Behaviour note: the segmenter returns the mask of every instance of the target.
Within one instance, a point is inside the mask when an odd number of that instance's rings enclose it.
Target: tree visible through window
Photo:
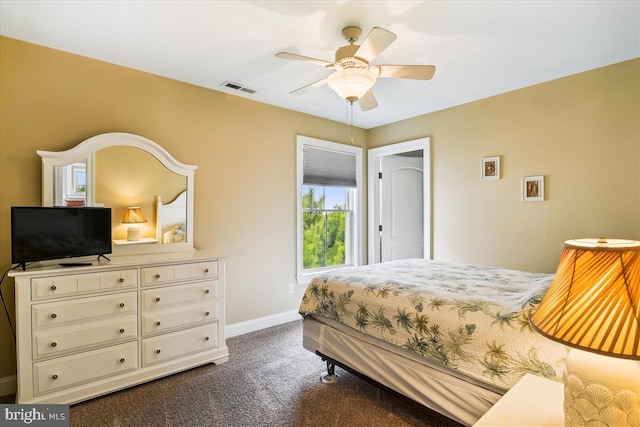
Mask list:
[[[303,266],[305,270],[310,269],[344,265],[346,261],[346,243],[348,216],[352,213],[346,208],[348,188],[302,185],[303,227]]]
[[[362,219],[360,212],[362,201],[361,177],[362,173],[362,148],[297,135],[297,180],[296,233],[297,241],[296,274],[299,283],[308,283],[319,271],[338,267],[360,265],[360,256]]]

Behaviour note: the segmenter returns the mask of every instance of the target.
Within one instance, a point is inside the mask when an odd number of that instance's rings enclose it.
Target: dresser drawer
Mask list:
[[[35,359],[87,348],[104,344],[115,343],[129,339],[135,339],[137,335],[137,317],[134,313],[112,319],[72,325],[64,327],[48,328],[33,333],[33,358]]]
[[[134,370],[138,368],[137,342],[133,342],[58,358],[33,364],[34,388],[34,395],[41,395],[65,388],[96,380],[105,377],[111,377],[125,372]]]
[[[194,263],[187,264],[151,267],[146,267],[141,269],[142,285],[147,286],[199,278],[205,278],[209,277],[213,278],[217,278],[217,261]]]
[[[142,340],[142,366],[144,367],[193,353],[217,347],[217,323],[210,324],[186,330],[167,334]]]
[[[92,273],[34,278],[31,282],[32,295],[32,299],[35,300],[65,296],[95,291],[131,288],[137,286],[137,269],[123,270],[96,273]]]
[[[93,297],[89,297],[57,302],[34,304],[32,307],[32,327],[34,331],[40,328],[61,325],[70,322],[88,320],[93,320],[102,316],[108,316],[137,313],[137,293],[136,291]]]
[[[195,324],[216,320],[215,304],[204,302],[199,303],[185,304],[169,308],[145,311],[142,313],[142,334],[143,336],[161,332]]]
[[[195,263],[189,264],[190,268],[190,278],[204,278],[206,277],[217,278],[218,274],[218,265],[216,261],[210,261],[212,262]]]
[[[215,301],[217,294],[217,281],[213,281],[199,282],[185,285],[148,289],[141,292],[142,305],[143,309],[162,307],[188,302],[202,301],[204,300]]]

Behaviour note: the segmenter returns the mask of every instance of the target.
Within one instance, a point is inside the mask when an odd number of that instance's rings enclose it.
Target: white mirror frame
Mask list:
[[[152,155],[164,166],[171,171],[186,178],[187,208],[186,216],[187,226],[187,243],[179,243],[148,245],[132,245],[124,247],[113,246],[113,256],[134,254],[193,250],[193,237],[194,223],[193,219],[194,175],[197,166],[184,164],[178,161],[156,142],[138,135],[127,133],[114,132],[102,134],[89,138],[69,150],[57,152],[37,150],[37,154],[42,158],[42,206],[53,206],[54,193],[54,179],[55,167],[68,165],[80,161],[86,161],[86,206],[93,206],[94,202],[93,185],[95,177],[93,161],[95,152],[104,148],[118,146],[125,146],[138,148]]]

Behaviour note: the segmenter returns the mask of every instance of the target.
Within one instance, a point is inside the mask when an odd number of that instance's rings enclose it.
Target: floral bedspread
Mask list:
[[[410,259],[339,270],[315,277],[306,289],[299,309],[300,313],[325,316],[364,333],[412,351],[419,355],[502,389],[508,389],[527,372],[561,381],[566,348],[541,336],[531,329],[528,319],[550,285],[554,275],[532,273],[419,259]]]

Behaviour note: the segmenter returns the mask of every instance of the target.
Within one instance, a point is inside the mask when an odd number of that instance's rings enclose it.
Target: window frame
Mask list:
[[[345,262],[341,265],[310,268],[304,269],[304,253],[302,253],[303,260],[302,265],[303,273],[313,275],[314,273],[321,272],[328,269],[335,269],[353,265],[353,251],[348,249],[353,245],[353,235],[354,227],[353,227],[355,211],[352,207],[354,205],[354,195],[357,190],[353,188],[343,187],[332,187],[335,188],[340,188],[345,190],[345,209],[339,209],[329,208],[325,206],[321,209],[309,208],[302,208],[302,219],[301,223],[303,232],[300,242],[303,243],[304,239],[304,214],[312,212],[324,215],[324,225],[327,226],[328,216],[332,213],[344,213],[345,229],[344,243],[345,245]],[[316,188],[327,188],[328,186],[315,185]],[[325,262],[326,260],[326,245],[325,243]],[[304,245],[300,244],[304,249]]]
[[[362,265],[363,243],[363,195],[364,191],[363,184],[363,148],[299,135],[296,144],[296,169],[297,173],[296,192],[296,277],[298,284],[308,284],[312,278],[320,273],[346,267]],[[345,236],[345,242],[346,250],[345,259],[346,265],[318,268],[306,271],[303,266],[303,218],[302,197],[303,175],[303,146],[311,146],[315,148],[353,155],[356,157],[356,186],[353,191],[348,191],[347,198],[347,203],[352,203],[352,232]]]

